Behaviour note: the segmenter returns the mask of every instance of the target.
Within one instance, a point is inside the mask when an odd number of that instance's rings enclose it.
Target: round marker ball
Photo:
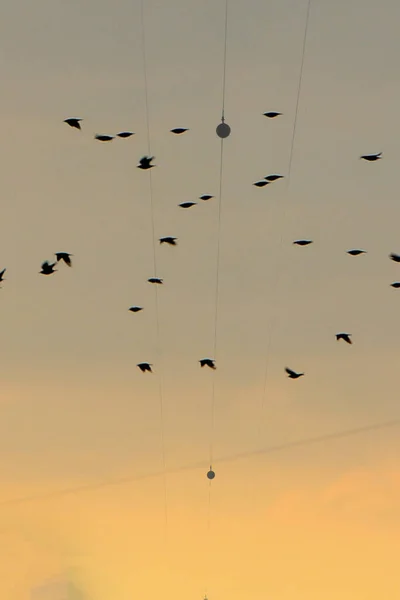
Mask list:
[[[225,122],[221,122],[216,128],[216,132],[219,138],[223,139],[227,138],[230,134],[231,133],[231,129],[229,125]]]
[[[215,473],[214,471],[210,469],[207,473],[207,477],[210,481],[211,480],[215,478]]]

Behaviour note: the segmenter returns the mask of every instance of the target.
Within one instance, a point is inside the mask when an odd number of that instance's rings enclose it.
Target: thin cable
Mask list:
[[[341,430],[335,432],[293,441],[240,453],[223,456],[217,459],[219,463],[224,463],[233,462],[258,455],[265,455],[279,452],[288,449],[304,447],[333,440],[351,437],[374,431],[400,426],[400,418],[396,418],[391,420],[354,428]],[[109,478],[95,483],[65,488],[51,492],[14,498],[0,502],[0,507],[6,506],[10,506],[60,497],[72,494],[78,494],[113,486],[121,485],[157,477],[164,476],[165,471],[156,471],[156,472],[138,475],[127,476],[122,478]],[[204,469],[206,463],[202,461],[194,463],[183,465],[174,469],[168,470],[168,474],[176,474],[197,469]]]
[[[223,73],[222,96],[222,120],[224,120],[225,110],[225,101],[226,79],[226,71],[227,45],[228,23],[228,0],[225,0],[225,17],[224,40],[224,44],[223,67]]]
[[[164,489],[165,541],[167,541],[168,519],[168,503],[166,469],[165,437],[164,432],[164,410],[163,391],[161,361],[160,328],[158,292],[157,285],[155,285],[155,302],[156,324],[156,341],[158,353],[159,365],[159,391],[160,422],[161,436],[162,462],[164,477]],[[149,109],[148,86],[147,68],[146,47],[144,7],[144,0],[141,0],[140,6],[142,45],[143,71],[144,75],[145,101],[146,124],[147,134],[147,144],[148,156],[151,156],[150,110]],[[149,189],[151,218],[153,259],[154,277],[157,277],[156,241],[155,236],[154,201],[153,195],[152,174],[151,169],[149,169]]]

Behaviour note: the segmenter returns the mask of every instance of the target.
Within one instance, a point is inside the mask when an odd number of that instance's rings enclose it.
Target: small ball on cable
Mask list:
[[[231,130],[230,126],[222,120],[222,122],[217,126],[216,131],[218,137],[222,139],[229,137]]]
[[[210,481],[211,480],[215,478],[215,472],[213,471],[211,466],[210,465],[210,469],[207,473],[207,477]]]

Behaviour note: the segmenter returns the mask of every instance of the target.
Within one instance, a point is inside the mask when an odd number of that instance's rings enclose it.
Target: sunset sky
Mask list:
[[[209,600],[366,600],[399,598],[400,504],[399,429],[395,426],[296,447],[289,443],[400,418],[397,396],[400,292],[389,285],[400,278],[400,265],[388,260],[390,252],[400,252],[398,182],[400,151],[397,131],[400,90],[398,72],[400,3],[396,0],[312,0],[291,176],[259,190],[251,184],[271,173],[288,174],[307,4],[306,0],[229,0],[225,117],[233,131],[224,146],[216,373],[199,367],[198,359],[213,355],[218,198],[183,211],[177,205],[206,193],[219,196],[220,142],[214,131],[221,117],[225,0],[144,0],[151,149],[157,166],[152,172],[155,236],[177,236],[177,248],[156,244],[158,273],[165,283],[158,289],[160,338],[157,345],[155,290],[146,280],[154,274],[148,173],[135,168],[147,149],[140,1],[72,0],[4,0],[0,18],[2,209],[0,269],[7,268],[1,291],[0,546],[0,597],[9,600],[28,600],[31,588],[57,576],[71,579],[88,600],[202,600],[206,592]],[[38,274],[42,262],[62,250],[73,254],[73,269],[62,264],[50,278]],[[215,381],[214,471],[208,527],[211,393]],[[113,134],[125,129],[136,132],[131,138],[103,144],[92,139],[96,133]],[[159,384],[163,389],[167,521],[165,511]],[[383,151],[383,160],[371,164],[358,159],[360,155]],[[72,115],[83,119],[81,133],[62,123]],[[284,375],[286,365],[306,375],[294,382]],[[352,347],[334,338],[340,330],[352,333]],[[153,362],[154,374],[141,374],[136,363]],[[353,258],[345,253],[350,248],[364,248],[368,254]],[[299,237],[315,240],[309,247],[292,246]],[[284,114],[271,121],[261,115],[270,109]],[[176,126],[191,129],[180,137],[168,132]],[[127,310],[135,303],[145,308],[135,315]],[[73,493],[50,495],[66,488]],[[273,453],[267,448],[289,445]]]

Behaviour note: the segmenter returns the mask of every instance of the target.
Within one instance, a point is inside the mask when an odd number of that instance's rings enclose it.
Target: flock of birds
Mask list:
[[[56,261],[52,262],[47,260],[42,263],[40,274],[47,275],[54,274],[57,270],[55,268],[58,263],[63,262],[69,267],[72,267],[71,254],[66,252],[55,252]],[[128,138],[134,135],[134,132],[128,131],[121,131],[114,136],[102,134],[95,134],[94,138],[99,141],[104,142],[109,142],[117,137],[122,138]],[[285,177],[276,173],[266,176],[261,180],[254,183],[253,185],[260,188]],[[151,156],[143,156],[136,167],[142,170],[148,170],[156,166],[152,162],[155,157]],[[68,118],[63,121],[71,127],[76,129],[81,130],[81,123],[83,119],[77,118]],[[212,370],[216,370],[215,360],[208,358],[204,358],[199,361],[201,368],[206,366]],[[177,246],[177,237],[167,236],[159,239],[159,243],[173,246]],[[374,162],[382,158],[382,152],[374,154],[363,155],[359,158],[369,162]],[[336,341],[342,340],[348,344],[352,344],[351,333],[341,332],[336,335]],[[305,373],[296,372],[286,366],[285,371],[290,379],[297,379],[305,375]],[[143,372],[153,372],[151,363],[143,362],[136,365]],[[303,246],[308,246],[314,242],[308,239],[300,239],[293,242],[294,245]],[[351,249],[346,252],[352,256],[356,256],[367,253],[361,249]],[[190,131],[186,128],[180,127],[169,130],[176,135],[180,135],[188,131]],[[156,277],[151,277],[147,281],[152,284],[163,285],[163,279]],[[271,119],[282,115],[282,113],[271,111],[262,114],[266,117]],[[390,253],[389,258],[395,262],[400,263],[400,254]],[[197,203],[189,201],[178,205],[183,208],[190,208]],[[131,306],[128,310],[135,313],[142,311],[144,307],[136,306]],[[215,197],[208,194],[204,194],[198,198],[205,202]],[[4,276],[6,269],[4,268],[0,273],[0,283],[4,282]],[[396,281],[390,285],[394,288],[400,288],[400,281]]]

